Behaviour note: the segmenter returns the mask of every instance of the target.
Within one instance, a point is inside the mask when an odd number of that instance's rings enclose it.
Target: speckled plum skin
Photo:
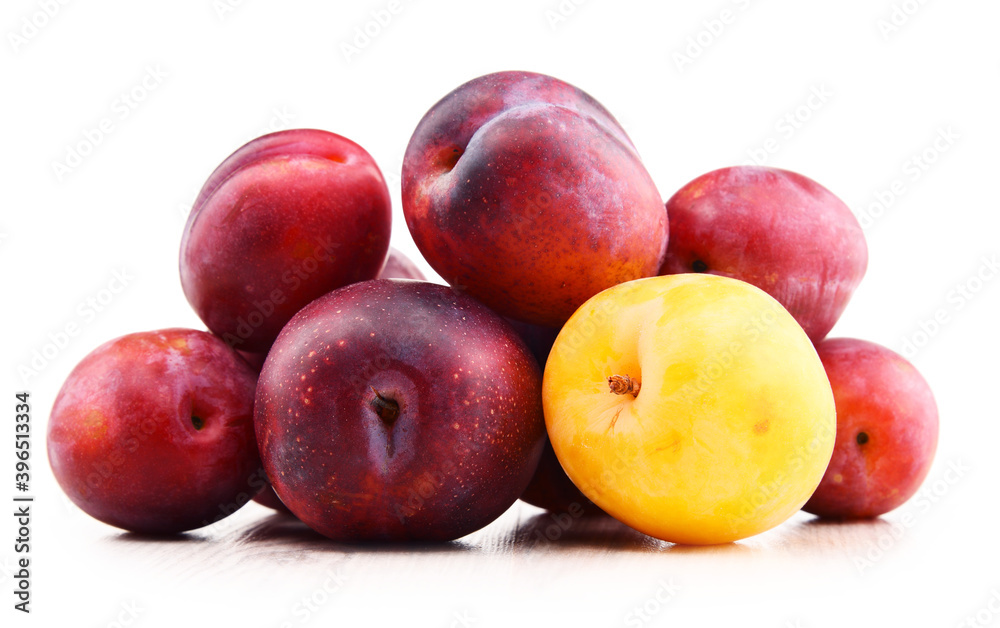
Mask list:
[[[180,260],[181,283],[186,297],[207,327],[236,349],[253,353],[266,351],[286,322],[300,309],[319,296],[344,285],[376,277],[385,262],[389,244],[391,221],[390,197],[383,176],[371,156],[354,142],[335,134],[315,129],[295,129],[262,136],[239,148],[212,173],[195,202],[182,237]]]
[[[936,450],[939,426],[937,406],[929,386],[912,364],[896,353],[875,343],[851,338],[837,338],[821,341],[816,347],[831,382],[837,413],[837,438],[832,459],[818,488],[802,509],[823,517],[849,519],[876,517],[900,506],[916,492],[928,473]]]
[[[476,298],[504,316],[540,325],[559,327],[587,298],[618,283],[658,273],[668,238],[668,224],[661,197],[632,144],[616,120],[591,96],[571,85],[549,76],[524,72],[502,72],[479,77],[459,87],[433,106],[418,124],[405,153],[402,172],[402,203],[407,226],[424,258],[448,283]]]
[[[47,441],[48,459],[58,483],[73,502],[91,516],[110,525],[139,533],[172,534],[203,527],[233,513],[264,487],[265,481],[254,436],[253,411],[256,374],[233,350],[209,333],[184,328],[130,334],[105,343],[86,356],[71,372],[57,396],[49,419]]]
[[[738,166],[712,171],[691,181],[670,198],[666,204],[671,236],[661,275],[695,272],[706,272],[739,279],[759,287],[776,299],[792,314],[814,342],[822,340],[836,323],[865,273],[868,258],[867,247],[861,226],[848,207],[831,192],[811,179],[793,172],[768,167]]]
[[[474,300],[447,287],[418,281],[379,279],[346,286],[315,301],[290,320],[269,353],[258,384],[255,421],[258,441],[267,475],[284,504],[312,529],[338,541],[448,541],[486,526],[514,503],[527,484],[538,462],[545,433],[541,407],[541,372],[527,348],[504,320]],[[398,417],[388,422],[378,411],[379,398],[398,407]]]
[[[425,276],[411,260],[401,252],[394,248],[390,247],[386,262],[379,274],[379,278],[392,278],[425,280]],[[273,509],[283,514],[292,514],[276,494],[269,483],[266,488],[255,496],[254,501],[260,504]],[[244,358],[251,362],[259,374],[266,356],[266,352],[252,354],[243,354]]]

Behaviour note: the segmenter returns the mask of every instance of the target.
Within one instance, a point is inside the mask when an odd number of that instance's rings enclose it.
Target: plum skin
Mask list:
[[[385,264],[377,278],[395,279],[411,279],[425,281],[426,277],[412,260],[400,251],[390,246],[389,252]]]
[[[558,460],[550,441],[546,437],[543,451],[535,473],[520,498],[524,502],[554,513],[570,513],[576,516],[587,516],[605,514],[602,510],[581,492],[567,475]]]
[[[315,129],[295,129],[266,135],[249,142],[224,160],[207,180],[193,206],[182,237],[179,274],[185,295],[206,326],[236,349],[252,353],[265,352],[286,322],[300,309],[322,294],[347,284],[376,277],[387,257],[391,224],[391,200],[383,177],[371,156],[361,147],[345,137]]]
[[[379,274],[379,278],[392,278],[425,280],[424,275],[414,263],[406,255],[394,248],[390,247],[386,262]],[[294,516],[291,512],[282,502],[274,491],[269,482],[265,488],[254,497],[254,501],[279,513]],[[266,352],[254,354],[243,354],[244,358],[248,360],[259,374],[266,356]]]
[[[380,279],[349,285],[314,301],[291,320],[268,353],[258,386],[254,421],[265,470],[282,502],[309,527],[338,541],[448,541],[475,531],[499,516],[519,497],[537,466],[545,433],[541,409],[541,372],[528,350],[507,322],[474,300],[447,287],[418,281]],[[376,410],[377,397],[396,403],[399,416],[389,423]]]
[[[706,272],[743,280],[762,289],[776,299],[792,314],[814,342],[822,341],[838,320],[865,273],[868,257],[867,246],[860,224],[846,205],[822,185],[798,173],[769,167],[738,166],[715,170],[698,177],[681,188],[666,203],[671,236],[660,275],[693,272]]]
[[[569,513],[575,516],[580,516],[604,513],[576,487],[566,474],[559,462],[547,436],[543,450],[536,470],[520,498],[524,502],[555,513]],[[543,371],[547,358],[560,329],[539,326],[510,319],[509,322],[525,343]]]
[[[174,328],[126,335],[97,347],[72,370],[57,396],[48,423],[47,446],[51,468],[61,488],[76,505],[99,521],[130,531],[153,534],[171,534],[199,528],[226,517],[248,501],[266,485],[252,428],[256,375],[252,368],[219,338],[202,331]]]
[[[821,483],[802,510],[827,518],[855,519],[876,517],[897,508],[915,494],[929,472],[937,446],[939,427],[938,410],[930,387],[913,365],[900,355],[876,343],[850,338],[831,338],[818,343],[816,347],[831,382],[837,413],[837,435],[833,456]]]
[[[413,261],[409,259],[406,255],[391,246],[384,265],[377,278],[391,278],[425,280],[426,278]],[[253,352],[238,350],[239,354],[259,373],[262,368],[270,345],[265,350]],[[274,502],[268,497],[263,496],[268,492],[264,491],[255,500],[271,507]]]
[[[524,72],[501,72],[474,79],[454,90],[431,108],[417,126],[407,148],[402,172],[403,210],[409,230],[425,259],[449,284],[475,297],[503,316],[550,327],[560,326],[588,297],[623,281],[657,274],[668,238],[668,221],[660,195],[624,131],[610,113],[584,91],[549,76]]]

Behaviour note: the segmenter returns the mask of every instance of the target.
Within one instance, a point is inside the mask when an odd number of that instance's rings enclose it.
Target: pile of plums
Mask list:
[[[826,339],[865,273],[868,256],[862,229],[849,208],[827,189],[803,175],[767,167],[728,167],[696,177],[665,202],[617,120],[589,94],[552,76],[504,71],[474,79],[445,96],[421,119],[407,146],[402,169],[402,209],[412,238],[424,259],[449,285],[428,283],[413,262],[390,247],[391,199],[380,168],[362,146],[325,130],[298,129],[262,136],[237,149],[210,175],[192,208],[180,245],[180,276],[184,294],[209,331],[175,328],[124,335],[93,350],[69,375],[51,410],[47,443],[51,467],[62,489],[84,511],[106,524],[144,533],[172,534],[207,526],[254,500],[292,515],[323,535],[341,541],[453,540],[489,524],[518,500],[575,516],[609,514],[650,535],[687,544],[733,540],[775,526],[799,508],[832,519],[874,517],[894,509],[914,494],[930,468],[937,441],[938,413],[928,386],[911,364],[890,350],[862,339]],[[645,512],[664,520],[688,517],[692,534],[660,532]],[[705,506],[696,513],[680,512],[694,498]],[[699,481],[677,482],[689,469]],[[737,529],[733,517],[755,524]]]

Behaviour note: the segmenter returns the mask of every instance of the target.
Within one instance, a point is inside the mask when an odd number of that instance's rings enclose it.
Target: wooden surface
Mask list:
[[[680,625],[823,626],[952,626],[986,608],[1000,583],[995,550],[972,535],[947,539],[941,530],[954,523],[942,503],[961,500],[952,485],[929,509],[912,502],[886,518],[860,523],[825,523],[802,513],[772,531],[738,543],[708,547],[680,547],[646,537],[609,518],[560,519],[519,502],[489,527],[455,542],[440,545],[354,546],[332,543],[295,520],[252,504],[212,527],[168,540],[119,532],[91,520],[64,501],[40,509],[39,543],[54,560],[38,560],[32,625],[135,626],[209,625],[208,621],[237,626],[365,625],[382,626],[671,626]]]

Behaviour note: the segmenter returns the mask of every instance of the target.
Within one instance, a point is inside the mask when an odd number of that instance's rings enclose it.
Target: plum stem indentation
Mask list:
[[[371,407],[383,422],[388,426],[392,425],[400,415],[399,405],[395,400],[382,396],[374,387],[370,387],[375,396],[371,402]]]
[[[640,380],[631,378],[629,375],[613,375],[607,378],[611,392],[618,395],[630,394],[634,397],[638,396],[641,386]]]

